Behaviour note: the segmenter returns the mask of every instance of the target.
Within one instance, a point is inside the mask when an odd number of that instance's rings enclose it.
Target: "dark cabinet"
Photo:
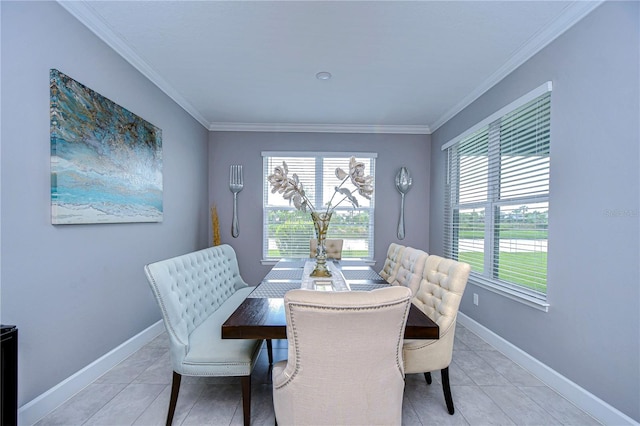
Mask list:
[[[0,425],[5,426],[12,426],[17,425],[17,404],[18,348],[18,330],[16,326],[6,325],[0,325],[0,388]]]

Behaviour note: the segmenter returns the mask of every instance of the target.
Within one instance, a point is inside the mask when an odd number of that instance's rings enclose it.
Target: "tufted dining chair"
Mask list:
[[[415,296],[421,281],[423,272],[428,255],[426,252],[412,247],[406,247],[403,251],[397,273],[390,283],[393,285],[401,285],[410,288],[413,296]]]
[[[391,243],[388,248],[387,255],[382,269],[379,273],[380,276],[384,278],[387,282],[392,283],[394,280],[400,266],[400,262],[405,246],[394,243]]]
[[[275,364],[272,373],[274,409],[277,425],[401,425],[404,386],[404,372],[402,356],[402,345],[411,296],[409,289],[398,287],[387,287],[371,291],[325,292],[306,290],[290,290],[285,296],[288,345],[288,359]]]
[[[325,241],[326,257],[331,259],[340,260],[342,257],[342,252],[344,240],[342,239],[326,239]],[[317,239],[310,239],[310,257],[315,257],[317,248]]]
[[[448,368],[451,362],[458,309],[470,272],[470,264],[431,255],[427,259],[418,290],[411,302],[419,308],[439,326],[440,335],[438,340],[405,340],[403,350],[406,373],[423,373],[428,384],[432,383],[430,371],[440,370],[446,405],[449,413],[454,415],[454,406],[449,381]]]

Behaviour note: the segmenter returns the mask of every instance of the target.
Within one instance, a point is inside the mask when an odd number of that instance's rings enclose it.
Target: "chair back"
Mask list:
[[[275,364],[273,372],[273,396],[276,419],[280,425],[359,424],[401,424],[404,383],[404,369],[402,355],[403,336],[410,305],[410,290],[400,287],[388,287],[368,292],[324,292],[305,290],[291,290],[285,296],[288,345],[288,361]]]
[[[471,268],[469,264],[434,255],[430,255],[427,259],[418,291],[412,302],[440,326],[440,339],[454,327],[457,314],[463,293],[465,289]]]
[[[391,243],[388,248],[387,255],[382,269],[379,273],[380,276],[384,278],[387,282],[392,283],[394,280],[400,266],[400,262],[405,246],[394,243]]]
[[[391,283],[393,285],[401,285],[410,288],[413,296],[418,290],[428,255],[426,252],[412,247],[406,247],[403,251],[397,274]]]
[[[326,239],[325,242],[326,257],[329,258],[339,260],[342,258],[342,254],[343,244],[344,243],[343,239]],[[310,239],[310,257],[315,257],[317,248],[317,239]]]
[[[238,290],[248,286],[242,279],[240,275],[235,252],[230,245],[220,245],[145,265],[145,272],[153,293],[159,305],[167,331],[172,342],[187,347],[190,333],[214,312],[232,295]]]

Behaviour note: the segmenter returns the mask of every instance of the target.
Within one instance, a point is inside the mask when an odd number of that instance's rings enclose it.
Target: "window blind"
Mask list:
[[[263,260],[276,260],[282,258],[291,258],[310,257],[309,242],[315,235],[309,211],[305,212],[299,211],[278,193],[272,193],[266,177],[273,173],[275,166],[282,166],[283,161],[287,163],[290,178],[295,172],[303,185],[306,195],[315,208],[320,212],[328,204],[335,192],[334,188],[340,183],[335,174],[335,170],[338,166],[347,172],[352,154],[342,153],[328,153],[263,152],[263,173],[264,177],[263,206]],[[335,208],[326,238],[339,238],[344,240],[342,256],[346,258],[359,258],[372,259],[374,255],[374,194],[370,201],[356,194],[360,206],[353,208],[349,202],[344,202]],[[373,176],[375,181],[375,153],[356,153],[356,160],[364,163],[366,174]],[[331,203],[336,204],[342,197],[336,196]]]
[[[445,211],[445,255],[471,264],[473,277],[543,300],[546,300],[549,191],[550,121],[551,91],[545,91],[541,95],[529,100],[478,128],[454,143],[445,145],[447,153],[447,169]]]

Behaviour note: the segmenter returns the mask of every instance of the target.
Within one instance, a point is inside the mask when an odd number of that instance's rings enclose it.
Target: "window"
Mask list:
[[[443,146],[447,153],[447,176],[445,194],[445,256],[469,263],[472,267],[470,281],[546,310],[548,221],[549,197],[550,119],[551,83],[547,83],[477,125],[459,137]]]
[[[316,237],[309,212],[299,211],[278,193],[273,194],[266,179],[273,171],[275,166],[281,166],[283,161],[287,163],[290,177],[295,173],[304,186],[306,194],[315,208],[320,210],[328,203],[334,192],[334,188],[339,182],[335,175],[335,170],[338,166],[348,171],[350,157],[354,155],[357,160],[364,163],[366,174],[375,177],[375,162],[376,154],[372,153],[349,154],[345,153],[321,153],[263,152],[263,259],[267,261],[288,258],[309,257],[309,240]],[[359,204],[359,208],[353,208],[349,202],[341,203],[334,211],[326,238],[338,238],[344,240],[342,257],[372,259],[374,255],[374,192],[370,201],[356,194]]]

